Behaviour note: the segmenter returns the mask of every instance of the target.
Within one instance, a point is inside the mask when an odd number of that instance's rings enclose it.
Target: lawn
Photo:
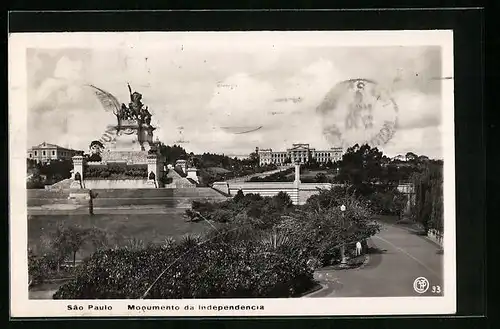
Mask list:
[[[328,178],[332,178],[335,177],[334,175],[328,172],[328,170],[317,170],[301,169],[300,175],[301,173],[301,178],[314,178],[318,173],[322,173],[326,175]],[[294,177],[295,173],[293,172],[289,174],[288,173],[287,177]]]
[[[211,173],[214,174],[223,174],[231,172],[231,171],[224,168],[218,167],[209,167],[205,169],[206,171]]]
[[[97,214],[92,217],[85,214],[61,215],[33,215],[29,217],[28,224],[28,245],[35,250],[39,250],[50,235],[55,232],[57,225],[62,224],[66,226],[77,225],[84,227],[96,227],[105,231],[111,234],[118,245],[124,245],[129,240],[133,238],[141,240],[146,244],[152,242],[158,243],[163,241],[170,236],[175,238],[179,238],[188,233],[200,234],[211,229],[208,223],[202,222],[194,223],[186,221],[183,217],[184,209],[176,209],[172,213],[164,214],[129,214],[125,215],[113,214]],[[76,257],[80,259],[84,258],[93,252],[92,247],[86,245]]]

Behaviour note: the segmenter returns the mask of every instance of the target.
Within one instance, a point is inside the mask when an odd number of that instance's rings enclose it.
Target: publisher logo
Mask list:
[[[416,292],[420,294],[422,294],[426,292],[429,288],[429,281],[424,277],[419,277],[417,278],[416,278],[413,284],[413,287]]]

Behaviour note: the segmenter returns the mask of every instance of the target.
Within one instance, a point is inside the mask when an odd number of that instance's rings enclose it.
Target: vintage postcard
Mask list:
[[[56,317],[159,316],[164,317],[455,314],[456,306],[455,201],[453,71],[453,34],[449,30],[426,31],[311,31],[84,33],[14,33],[9,36],[10,254],[11,317]]]

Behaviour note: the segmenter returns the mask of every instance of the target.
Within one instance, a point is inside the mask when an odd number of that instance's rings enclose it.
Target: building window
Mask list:
[[[55,155],[55,151],[53,149],[52,154],[53,155]]]
[[[34,155],[37,156],[37,151],[34,151]]]
[[[30,152],[29,157],[32,158],[32,154]]]
[[[47,155],[46,154],[46,151],[43,151],[43,156]]]

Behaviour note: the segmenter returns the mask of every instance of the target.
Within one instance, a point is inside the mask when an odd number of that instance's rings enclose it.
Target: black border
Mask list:
[[[121,31],[172,31],[195,30],[201,31],[254,30],[404,30],[427,29],[452,29],[454,33],[455,93],[455,127],[457,234],[457,315],[475,317],[460,320],[460,324],[466,327],[476,327],[485,313],[485,267],[485,160],[484,115],[482,111],[484,62],[483,46],[484,36],[484,10],[475,9],[418,10],[374,10],[355,11],[349,10],[323,11],[271,11],[267,10],[247,11],[137,11],[117,12],[105,11],[83,12],[9,12],[9,33],[20,32]],[[441,327],[442,321],[410,317],[384,318],[377,317],[368,323],[371,327],[380,328],[400,327],[410,322],[417,327],[428,326],[431,322],[434,327]],[[356,325],[367,322],[336,317],[335,324]],[[140,320],[133,320],[125,325],[146,327],[150,324]],[[305,326],[309,320],[295,318],[298,325]],[[275,326],[280,322],[267,317],[267,324]],[[255,326],[255,322],[244,321],[238,324]],[[78,322],[71,325],[95,325],[89,322]],[[206,323],[219,323],[213,319],[209,319]],[[447,323],[458,321],[449,319]],[[3,305],[9,305],[8,299]],[[36,323],[30,321],[30,327]]]

